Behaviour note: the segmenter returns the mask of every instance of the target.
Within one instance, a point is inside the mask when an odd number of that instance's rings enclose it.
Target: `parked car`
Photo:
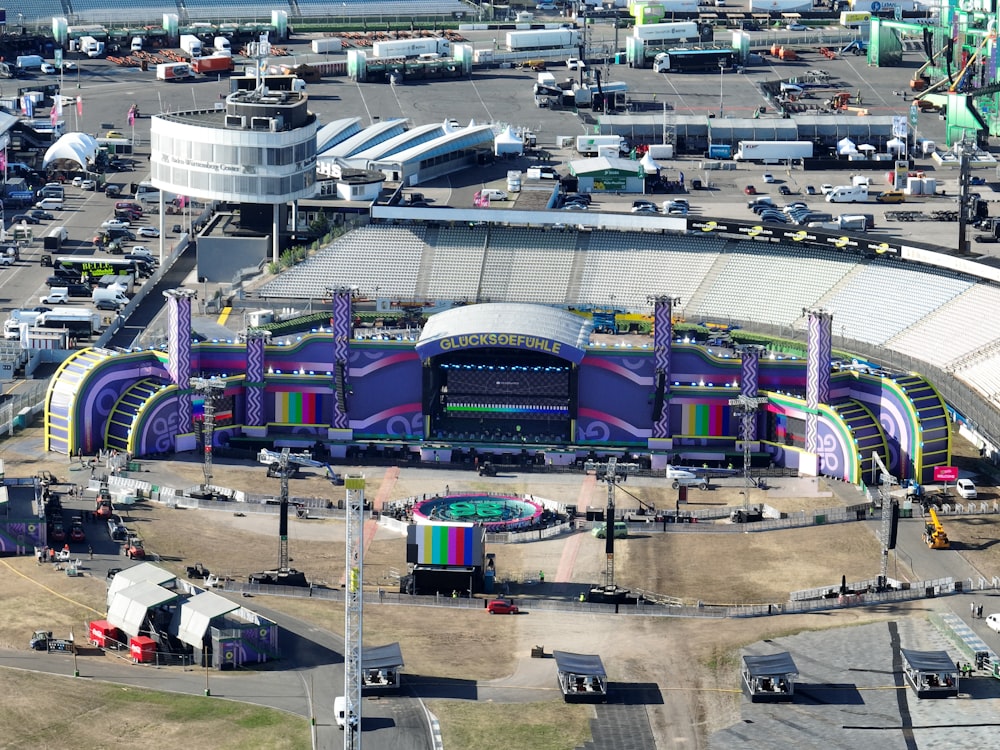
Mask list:
[[[121,304],[109,299],[101,299],[94,303],[96,309],[104,311],[116,311],[122,308]]]
[[[758,190],[752,185],[746,185],[743,192],[747,195],[756,195]]]
[[[115,229],[126,229],[130,227],[130,222],[119,219],[112,219],[105,221],[101,224],[101,228],[106,230]]]
[[[762,177],[763,181],[768,184],[771,184],[775,182],[775,179],[772,173],[765,172]]]
[[[77,70],[77,64],[72,61],[64,61],[62,65],[63,70],[66,71]],[[72,97],[64,97],[64,99],[72,99]]]
[[[969,185],[986,185],[986,179],[980,176],[974,176],[970,178]]]
[[[802,31],[807,30],[808,27],[806,25],[799,23],[790,23],[785,26],[788,31]]]
[[[81,181],[80,187],[84,190],[95,190],[97,185],[96,181],[91,179]]]
[[[999,633],[1000,633],[1000,614],[992,614],[986,617],[986,625],[991,629]]]
[[[20,223],[33,224],[39,224],[40,220],[37,218],[29,214],[17,214],[11,217],[11,223],[14,224]]]
[[[564,201],[567,202],[580,202],[589,206],[592,202],[592,195],[588,193],[571,193],[566,195]]]
[[[519,609],[512,601],[503,599],[495,599],[488,602],[487,607],[487,612],[492,615],[495,614],[519,614]]]
[[[780,195],[788,196],[792,194],[791,190],[788,186],[783,184],[779,186],[778,191]]]
[[[158,238],[160,235],[159,229],[155,227],[140,227],[137,232],[139,237],[154,238]]]
[[[812,185],[808,185],[806,188],[806,194],[811,195],[816,195],[817,192],[815,187]]]
[[[978,494],[975,484],[969,479],[961,478],[956,483],[956,490],[960,497],[964,499],[976,499]]]
[[[116,198],[121,197],[122,191],[122,187],[117,184],[107,184],[105,191],[106,196],[110,198]]]
[[[47,211],[40,209],[33,209],[27,212],[31,216],[40,220],[54,220],[54,215]]]
[[[905,202],[905,195],[902,191],[894,190],[880,192],[876,197],[876,202],[883,203],[901,203]]]
[[[53,74],[57,71],[53,64],[47,62],[43,62],[40,69],[42,73],[49,74]]]
[[[658,213],[658,209],[655,203],[651,201],[642,200],[638,200],[633,202],[631,210],[631,213]]]
[[[825,196],[832,192],[834,188],[833,184],[825,183],[820,186],[820,190],[821,194]]]

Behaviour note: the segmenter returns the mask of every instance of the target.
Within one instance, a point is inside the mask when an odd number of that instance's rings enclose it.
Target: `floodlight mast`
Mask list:
[[[615,536],[614,532],[615,514],[615,488],[618,483],[626,481],[628,470],[638,468],[638,464],[630,463],[619,463],[616,457],[611,456],[605,463],[591,461],[587,461],[584,466],[586,472],[594,471],[597,479],[607,483],[608,494],[605,529],[606,545],[606,560],[605,587],[607,591],[613,591],[615,587],[614,558],[614,546]]]
[[[225,382],[216,377],[206,378],[195,377],[190,379],[189,384],[194,392],[204,397],[203,441],[203,481],[202,492],[210,492],[211,481],[213,477],[213,448],[215,417],[215,391],[224,392]]]

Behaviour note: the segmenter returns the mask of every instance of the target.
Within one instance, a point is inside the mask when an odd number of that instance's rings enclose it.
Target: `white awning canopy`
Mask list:
[[[140,582],[117,593],[109,606],[107,621],[130,636],[139,635],[148,610],[173,601],[180,597],[178,593],[149,582]]]
[[[181,641],[197,648],[201,648],[212,619],[239,609],[239,605],[232,602],[212,592],[206,591],[183,602],[175,615],[171,630]]]

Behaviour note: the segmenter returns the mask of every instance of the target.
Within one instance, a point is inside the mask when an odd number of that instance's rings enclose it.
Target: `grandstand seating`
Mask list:
[[[227,0],[223,2],[213,2],[213,0],[183,0],[184,12],[189,20],[229,20],[236,19],[247,20],[270,21],[272,9],[291,11],[290,6],[286,3],[274,3],[258,2],[254,0]]]
[[[50,24],[53,17],[67,16],[67,12],[61,0],[10,0],[4,3],[7,13],[8,28],[13,28],[18,22],[19,16],[23,16],[22,21],[26,24],[46,23]]]
[[[984,395],[996,405],[1000,405],[1000,350],[994,350],[991,356],[983,358],[963,369],[956,371],[955,376],[965,382]]]
[[[1000,339],[1000,333],[991,325],[969,325],[970,321],[980,319],[984,310],[1000,310],[1000,287],[984,284],[976,284],[888,342],[890,348],[946,369],[962,358],[974,355],[987,345]]]
[[[724,241],[713,238],[692,238],[633,232],[613,232],[595,231],[590,236],[584,267],[575,303],[589,305],[607,305],[613,300],[616,306],[635,309],[647,309],[649,295],[668,294],[678,296],[684,301],[690,299],[717,257]]]
[[[809,273],[802,273],[802,253],[791,249],[776,248],[764,243],[747,241],[737,243],[719,259],[729,261],[717,271],[710,294],[702,298],[694,308],[684,307],[686,316],[704,316],[719,319],[750,320],[784,326],[791,325],[802,316],[803,307],[812,306],[832,287],[854,268],[856,261],[850,257],[830,251],[809,250]],[[774,293],[774,282],[781,286],[781,293]]]
[[[164,3],[153,0],[68,0],[73,10],[74,15],[84,18],[89,22],[115,24],[121,23],[138,24],[143,24],[158,18],[162,20],[162,14],[166,12],[176,13],[181,11],[175,2]]]
[[[371,225],[351,232],[261,287],[260,297],[323,298],[330,287],[356,286],[362,294],[411,298],[426,296],[434,300],[509,301],[580,305],[611,305],[628,310],[649,310],[648,296],[667,294],[679,296],[685,318],[742,319],[802,328],[804,307],[823,307],[833,314],[833,334],[894,349],[948,369],[985,395],[1000,403],[1000,338],[989,325],[971,325],[969,321],[983,321],[983,311],[1000,309],[1000,287],[976,282],[970,277],[888,259],[863,260],[853,255],[704,237],[632,232],[543,231],[519,227],[481,226],[436,227]],[[783,293],[771,293],[779,279]]]
[[[879,258],[862,265],[847,279],[838,291],[821,301],[821,305],[834,315],[834,334],[844,331],[849,338],[881,345],[969,288],[973,282],[968,278]]]
[[[487,233],[485,227],[462,227],[456,228],[440,227],[435,248],[434,258],[428,288],[428,295],[432,298],[450,297],[457,300],[474,300],[478,297],[481,272],[487,239]]]
[[[294,12],[290,12],[290,16],[312,17],[321,16],[331,17],[364,16],[378,17],[395,16],[449,16],[456,12],[469,13],[469,7],[457,0],[344,0],[329,2],[322,0],[296,0]]]

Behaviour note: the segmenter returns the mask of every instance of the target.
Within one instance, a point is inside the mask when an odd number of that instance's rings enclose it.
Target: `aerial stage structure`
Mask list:
[[[934,467],[950,464],[950,430],[946,403],[931,383],[916,373],[889,373],[873,367],[836,368],[832,360],[832,317],[821,310],[808,311],[808,357],[803,359],[750,350],[742,355],[674,339],[671,310],[676,301],[667,294],[651,300],[655,325],[652,341],[632,348],[592,344],[590,319],[563,309],[532,304],[490,303],[455,307],[430,317],[417,340],[395,337],[365,338],[353,331],[351,291],[334,292],[329,327],[275,341],[252,329],[237,342],[193,341],[190,290],[168,291],[168,349],[118,352],[97,348],[82,349],[63,362],[46,396],[45,449],[65,454],[112,449],[139,457],[197,450],[205,397],[214,398],[214,447],[309,449],[330,460],[362,460],[365,455],[414,462],[473,464],[481,460],[566,466],[602,455],[624,455],[655,470],[680,461],[740,463],[747,454],[755,462],[795,468],[805,475],[823,474],[858,484],[871,467],[871,454],[877,453],[896,477],[931,481]],[[214,378],[224,385],[206,396],[191,389],[191,377]],[[758,407],[748,417],[738,403],[757,398]]]

